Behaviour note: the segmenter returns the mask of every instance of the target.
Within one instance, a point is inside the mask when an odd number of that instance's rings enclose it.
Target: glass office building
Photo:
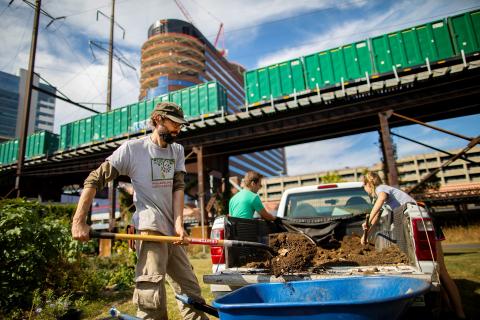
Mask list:
[[[0,140],[8,140],[18,137],[20,133],[21,123],[22,118],[19,109],[23,111],[24,103],[25,88],[27,76],[27,70],[20,69],[19,75],[13,75],[0,71]],[[43,130],[53,132],[54,125],[55,105],[55,98],[45,93],[32,90],[32,96],[29,123],[28,134]],[[38,76],[34,76],[33,84],[45,90],[54,94],[56,93],[56,88],[50,86],[39,82]]]

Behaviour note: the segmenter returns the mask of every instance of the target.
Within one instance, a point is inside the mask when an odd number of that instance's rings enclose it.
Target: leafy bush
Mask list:
[[[74,210],[74,206],[52,205],[45,205],[20,199],[14,200],[0,200],[0,292],[0,319],[6,318],[16,319],[34,316],[39,319],[55,318],[73,306],[78,307],[78,301],[97,299],[107,286],[118,289],[129,288],[133,285],[135,260],[135,254],[128,250],[127,242],[116,242],[111,257],[101,258],[90,254],[95,253],[94,242],[81,243],[71,238],[70,223]],[[35,312],[38,308],[42,312]]]
[[[58,291],[71,288],[72,283],[69,279],[71,270],[75,268],[75,262],[79,253],[83,249],[82,245],[72,239],[70,235],[70,230],[67,215],[59,215],[60,219],[55,217],[61,209],[53,209],[48,206],[43,206],[35,202],[19,199],[17,200],[0,200],[0,242],[2,246],[0,252],[0,310],[8,310],[18,307],[27,308],[31,306],[34,289],[45,289],[52,288]]]

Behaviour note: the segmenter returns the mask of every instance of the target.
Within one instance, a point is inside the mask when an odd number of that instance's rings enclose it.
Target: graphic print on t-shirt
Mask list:
[[[173,159],[153,158],[151,159],[152,187],[165,187],[172,186],[174,174],[175,162]]]

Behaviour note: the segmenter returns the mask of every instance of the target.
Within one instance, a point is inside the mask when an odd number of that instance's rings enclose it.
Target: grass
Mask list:
[[[480,306],[478,302],[480,299],[480,249],[449,249],[444,247],[447,269],[459,288],[466,314],[470,319],[480,319]],[[120,292],[107,292],[101,301],[92,302],[87,304],[84,309],[83,319],[104,319],[108,317],[108,311],[113,305],[122,312],[131,315],[136,315],[136,309],[131,300],[133,289]],[[203,283],[203,275],[211,273],[211,265],[208,247],[205,254],[201,252],[201,246],[193,247],[189,247],[190,259],[200,284],[202,291],[202,295],[210,305],[213,300],[213,296],[210,291],[209,286]],[[475,243],[480,244],[480,225],[475,225],[467,228],[463,227],[453,227],[443,228],[447,240],[443,244],[454,244]],[[170,320],[182,319],[178,310],[172,289],[167,285],[167,301],[168,315]],[[217,319],[211,316],[210,319]]]
[[[453,227],[446,227],[442,228],[446,238],[445,244],[453,244],[476,243],[480,243],[480,224],[475,224],[477,225],[473,225],[466,227],[461,226]]]
[[[445,250],[445,262],[450,275],[453,278],[459,289],[466,315],[472,319],[480,319],[480,306],[478,302],[480,301],[480,249],[449,249]]]

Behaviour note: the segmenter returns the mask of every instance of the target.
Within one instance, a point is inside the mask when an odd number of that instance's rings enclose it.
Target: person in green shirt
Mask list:
[[[258,194],[257,194],[263,185],[261,184],[263,176],[255,171],[249,171],[245,174],[244,181],[245,188],[234,195],[229,202],[229,212],[232,217],[248,219],[252,219],[255,211],[264,219],[270,221],[275,221],[276,217],[267,212],[262,203]]]

